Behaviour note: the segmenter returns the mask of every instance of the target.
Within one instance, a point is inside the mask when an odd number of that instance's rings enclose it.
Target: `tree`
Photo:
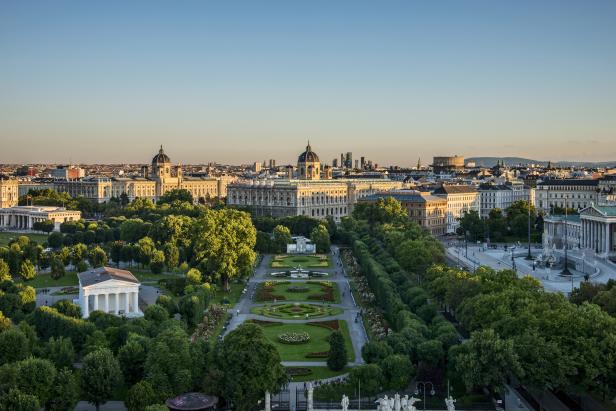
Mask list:
[[[383,374],[381,368],[375,364],[369,364],[351,368],[349,379],[349,384],[353,387],[357,387],[361,384],[362,395],[372,396],[377,394],[382,391],[384,380]]]
[[[384,359],[380,364],[380,366],[383,372],[385,383],[388,389],[395,390],[401,390],[408,386],[411,379],[415,373],[415,369],[408,356],[396,354],[397,355],[391,355]]]
[[[325,225],[320,224],[312,230],[310,237],[312,241],[315,245],[318,253],[325,253],[329,252],[330,244],[330,238],[329,234]]]
[[[175,268],[179,265],[180,254],[179,249],[174,243],[170,242],[163,243],[164,260],[169,270],[173,270]]]
[[[9,265],[3,260],[5,259],[0,258],[0,282],[5,281],[13,279],[12,278]]]
[[[46,347],[47,354],[47,358],[55,364],[58,369],[65,368],[72,368],[75,357],[75,353],[72,341],[68,338],[62,337],[54,338],[56,337],[51,337]]]
[[[393,350],[389,345],[384,342],[380,341],[372,341],[367,343],[363,346],[361,351],[363,359],[368,363],[377,363],[389,356],[393,354]]]
[[[420,361],[427,364],[434,366],[438,365],[444,358],[445,355],[442,344],[439,340],[429,340],[420,343],[417,347],[417,356]]]
[[[73,265],[76,266],[80,263],[84,261],[86,259],[88,251],[86,245],[82,243],[78,243],[74,245],[73,245],[70,250],[70,258]]]
[[[36,222],[33,227],[36,230],[42,231],[49,234],[53,231],[55,227],[55,223],[51,220],[47,220],[40,222]]]
[[[146,349],[143,343],[136,338],[129,338],[126,344],[122,346],[118,352],[118,358],[126,384],[133,384],[139,381],[143,378],[147,353]]]
[[[81,388],[86,400],[95,406],[98,411],[100,410],[100,405],[104,403],[112,396],[114,391],[122,382],[122,374],[119,365],[112,352],[107,349],[99,349],[89,354],[84,358],[81,376]]]
[[[40,411],[40,404],[36,396],[29,394],[27,394],[18,389],[11,388],[6,395],[0,396],[0,411]]]
[[[197,269],[196,268],[192,268],[186,273],[186,277],[188,284],[197,285],[201,284],[203,280],[202,281],[202,276],[201,272]]]
[[[125,244],[123,241],[119,240],[115,241],[114,240],[111,244],[110,251],[110,255],[111,259],[116,265],[118,268],[122,257],[122,250]]]
[[[26,358],[30,355],[30,348],[26,336],[16,326],[0,333],[0,365],[22,360]]]
[[[152,255],[151,257],[150,266],[150,270],[155,274],[159,274],[163,271],[165,263],[165,257],[163,252],[159,250],[155,250]]]
[[[284,369],[280,363],[280,356],[276,348],[265,336],[261,327],[255,324],[248,324],[244,323],[228,334],[224,339],[219,357],[219,368],[224,371],[224,382],[223,387],[225,398],[229,399],[236,409],[240,411],[246,411],[252,408],[267,390],[272,393],[278,392],[281,386],[286,383],[288,378]]]
[[[106,254],[104,250],[99,246],[95,246],[89,251],[88,256],[88,260],[91,266],[95,268],[100,267],[107,265],[108,259]]]
[[[0,333],[2,333],[10,328],[12,324],[10,318],[5,317],[2,311],[0,311]]]
[[[156,250],[155,244],[151,238],[146,236],[140,239],[137,243],[137,251],[138,261],[144,266],[149,264]]]
[[[49,360],[31,357],[17,363],[17,377],[16,381],[17,387],[21,390],[32,394],[36,396],[41,404],[44,404],[52,398],[52,384],[49,384],[56,378],[56,370],[53,364]]]
[[[67,316],[79,319],[82,318],[81,307],[68,300],[61,300],[56,302],[53,306],[57,311]]]
[[[147,406],[155,404],[158,402],[158,397],[150,383],[146,381],[140,381],[134,385],[128,390],[125,403],[127,407],[128,411],[144,411]]]
[[[33,280],[36,276],[36,271],[34,265],[29,261],[31,260],[25,260],[21,262],[19,272],[20,277],[26,281]]]
[[[249,214],[233,209],[222,209],[218,210],[210,209],[205,211],[202,217],[195,221],[193,234],[194,240],[193,250],[195,263],[200,267],[201,271],[211,276],[213,280],[221,280],[225,290],[229,290],[229,280],[248,276],[252,271],[256,256],[254,249],[256,241],[256,231]]]
[[[166,398],[186,392],[192,387],[192,376],[191,372],[192,364],[192,360],[189,347],[189,339],[186,333],[177,322],[166,322],[170,325],[164,328],[151,342],[147,356],[145,366],[145,373],[147,381],[155,387],[161,398]]]
[[[460,225],[458,228],[458,235],[464,235],[468,232],[467,241],[476,241],[484,239],[485,231],[485,221],[480,218],[478,211],[474,210],[466,211],[460,219]]]
[[[169,318],[169,314],[167,310],[162,306],[158,304],[153,304],[146,307],[144,314],[145,320],[152,321],[156,323],[161,323]]]
[[[50,398],[45,405],[45,411],[64,411],[74,409],[79,399],[79,388],[75,377],[72,371],[67,368],[59,370],[55,379],[54,379]]]
[[[60,232],[53,232],[48,236],[47,241],[49,247],[56,249],[61,247],[63,244],[64,235]]]
[[[175,189],[168,191],[160,197],[158,201],[158,205],[165,204],[170,204],[176,201],[192,203],[194,202],[191,192],[185,189]]]
[[[285,226],[281,225],[277,225],[274,229],[272,235],[272,239],[273,247],[275,248],[275,252],[279,253],[286,252],[286,245],[291,243],[292,239],[290,230]]]
[[[473,332],[469,341],[463,345],[452,347],[454,367],[469,391],[475,388],[487,387],[499,392],[505,382],[508,374],[523,376],[523,372],[511,340],[501,339],[492,328]]]
[[[347,362],[347,355],[344,338],[342,334],[339,330],[335,330],[337,331],[332,332],[328,338],[330,348],[327,360],[327,365],[330,370],[337,371],[342,370],[346,366]]]
[[[53,256],[51,259],[51,270],[50,274],[53,279],[57,280],[65,275],[65,266],[61,259],[57,256]]]

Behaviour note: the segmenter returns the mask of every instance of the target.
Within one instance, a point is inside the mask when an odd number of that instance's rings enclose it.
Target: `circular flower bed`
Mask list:
[[[304,293],[309,291],[308,287],[302,286],[292,286],[288,288],[287,289],[288,292],[299,293]]]
[[[290,333],[285,333],[278,335],[278,341],[285,344],[302,344],[307,343],[310,339],[310,335],[306,332],[288,332]]]

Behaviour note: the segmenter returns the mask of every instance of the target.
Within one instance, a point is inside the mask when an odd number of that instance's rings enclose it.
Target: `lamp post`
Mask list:
[[[532,260],[531,249],[531,211],[530,207],[531,205],[529,200],[528,207],[528,220],[527,224],[528,228],[528,253],[526,259],[528,260]]]
[[[420,391],[420,386],[421,388],[421,392],[423,392],[423,410],[425,411],[426,409],[426,389],[428,384],[431,386],[430,395],[433,396],[435,395],[435,392],[433,383],[428,381],[420,381],[416,383],[415,395],[419,395]]]
[[[515,272],[516,270],[516,265],[514,257],[514,252],[516,247],[514,246],[512,246],[511,249],[511,255],[512,267]]]
[[[568,266],[568,217],[567,206],[567,202],[565,199],[565,215],[564,226],[565,230],[564,239],[564,268],[562,272],[560,273],[563,275],[570,275],[572,280],[572,285],[573,283],[573,274],[569,271]]]
[[[468,238],[469,232],[467,229],[465,232],[465,238],[464,236],[465,242],[465,258],[469,259],[468,258]]]

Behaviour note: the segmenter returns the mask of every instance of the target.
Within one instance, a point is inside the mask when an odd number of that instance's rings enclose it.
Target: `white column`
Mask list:
[[[94,294],[93,297],[94,297],[93,310],[95,311],[99,309],[98,305],[99,295],[100,294]]]
[[[603,226],[605,226],[605,237],[604,241],[605,247],[605,252],[607,256],[611,250],[610,249],[610,227],[609,223],[607,223]]]
[[[132,292],[131,295],[132,303],[133,307],[133,311],[131,312],[137,313],[139,312],[138,303],[138,293],[136,292]]]
[[[87,293],[88,292],[83,291],[82,299],[81,303],[82,313],[82,317],[86,319],[89,315],[89,297]]]
[[[106,293],[104,295],[104,312],[107,313],[109,312],[109,295],[110,294]]]
[[[115,301],[114,302],[114,314],[117,315],[119,314],[119,293],[115,293],[114,296]]]
[[[126,315],[130,312],[129,295],[131,294],[127,293],[124,293],[125,296],[124,313]]]

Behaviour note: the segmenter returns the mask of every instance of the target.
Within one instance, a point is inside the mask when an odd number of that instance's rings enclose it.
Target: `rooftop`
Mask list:
[[[597,186],[600,180],[590,179],[548,179],[537,183],[537,185],[542,186],[557,186],[561,185],[574,186],[578,185],[579,186]]]
[[[473,186],[467,185],[443,185],[435,190],[434,189],[434,194],[456,194],[473,193],[477,192],[477,188]]]
[[[109,267],[99,267],[78,274],[81,287],[85,287],[114,279],[115,280],[125,281],[139,284],[138,280],[130,271]]]

